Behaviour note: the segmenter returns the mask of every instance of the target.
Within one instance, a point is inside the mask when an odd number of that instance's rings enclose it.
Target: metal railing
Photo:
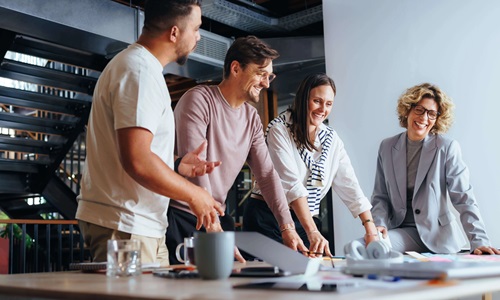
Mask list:
[[[1,238],[9,238],[8,249],[8,274],[61,271],[69,270],[69,264],[76,262],[83,262],[90,261],[90,255],[87,249],[85,249],[82,235],[80,233],[76,220],[0,220],[0,228]]]
[[[80,183],[83,170],[83,167],[86,155],[86,146],[85,142],[86,136],[86,132],[84,131],[78,136],[73,145],[66,155],[64,159],[62,160],[58,170],[56,172],[57,176],[62,179],[69,188],[77,195],[80,193]]]

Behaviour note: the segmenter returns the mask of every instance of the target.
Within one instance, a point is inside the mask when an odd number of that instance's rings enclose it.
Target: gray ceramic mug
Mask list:
[[[194,245],[196,265],[201,278],[210,280],[225,279],[229,277],[233,268],[234,260],[234,251],[235,241],[234,232],[227,231],[229,232],[215,232],[211,233],[201,232],[195,232],[194,237]]]

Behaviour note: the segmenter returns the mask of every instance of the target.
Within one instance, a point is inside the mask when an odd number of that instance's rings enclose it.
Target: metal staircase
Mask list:
[[[83,1],[65,0],[36,1],[30,0],[0,0],[0,209],[11,218],[37,219],[42,214],[57,212],[64,218],[73,219],[76,209],[75,195],[79,192],[79,177],[82,160],[85,156],[84,131],[90,109],[91,97],[97,79],[108,60],[139,38],[144,20],[144,13],[140,7],[145,1],[111,0],[87,0]],[[303,38],[289,35],[285,38],[267,39],[268,43],[280,52],[280,57],[274,65],[275,71],[281,75],[273,84],[273,92],[277,93],[279,101],[289,101],[302,75],[307,72],[324,72],[324,47],[322,37],[307,36]],[[224,56],[233,39],[207,30],[200,30],[201,38],[196,49],[184,66],[169,64],[163,70],[173,100],[178,99],[184,91],[200,82],[216,82],[221,79]],[[303,22],[310,13],[318,20],[322,18],[320,6],[302,13],[279,17],[283,24],[306,26]],[[228,1],[208,1],[202,8],[208,15],[216,2],[224,6]],[[239,10],[241,19],[247,14],[247,10]],[[233,37],[235,28],[229,28],[228,34]],[[297,29],[284,28],[291,34]],[[11,80],[17,84],[2,84]],[[212,22],[203,22],[208,24],[212,31]],[[222,16],[229,15],[223,11]]]
[[[79,188],[78,182],[80,167],[85,156],[84,132],[91,106],[91,98],[97,79],[107,62],[103,56],[30,37],[0,28],[0,208],[11,218],[40,219],[43,213],[57,212],[64,218],[73,219],[76,211],[76,194]],[[40,203],[32,200],[40,198],[45,199]]]

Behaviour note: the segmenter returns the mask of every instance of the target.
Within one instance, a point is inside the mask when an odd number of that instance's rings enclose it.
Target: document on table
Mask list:
[[[342,274],[338,272],[323,273],[312,276],[306,276],[300,275],[278,278],[269,278],[257,280],[248,283],[235,285],[234,288],[241,289],[260,289],[283,290],[295,290],[317,292],[331,292],[344,293],[355,292],[367,288],[390,289],[408,288],[409,287],[427,284],[427,280],[388,280],[384,277],[367,279],[367,277],[354,277]]]

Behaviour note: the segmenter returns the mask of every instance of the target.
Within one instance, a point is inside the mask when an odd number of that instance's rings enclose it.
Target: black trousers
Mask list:
[[[170,264],[180,264],[175,255],[175,250],[178,244],[182,243],[185,237],[192,237],[196,231],[196,227],[197,219],[195,215],[176,208],[171,206],[170,206],[167,213],[168,221],[169,225],[166,234],[166,243],[169,253],[169,258]],[[235,227],[234,220],[228,214],[220,217],[221,226],[224,231],[234,231]],[[200,231],[206,231],[203,226]]]
[[[243,215],[243,222],[242,231],[256,231],[278,242],[283,243],[278,223],[265,201],[250,197],[247,199]],[[310,244],[308,240],[306,232],[300,223],[295,213],[291,211],[293,221],[294,221],[297,233],[303,241],[306,247],[309,248]],[[315,217],[313,219],[320,231],[321,228],[321,221]]]

